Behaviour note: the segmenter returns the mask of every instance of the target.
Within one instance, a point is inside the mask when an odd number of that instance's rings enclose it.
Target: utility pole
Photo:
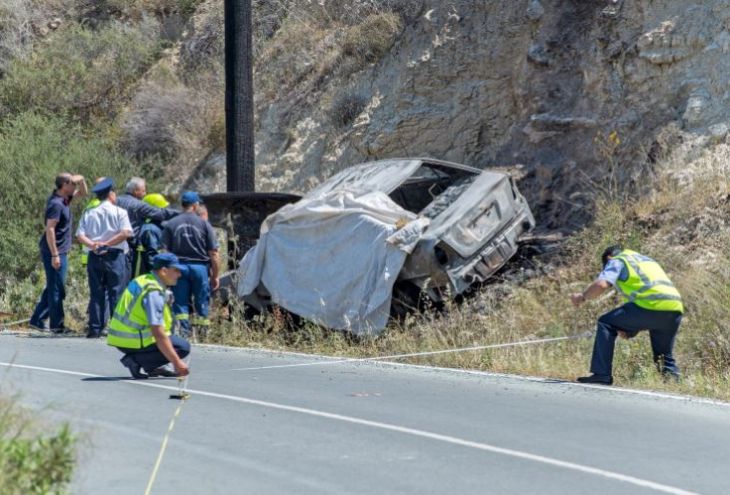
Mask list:
[[[255,188],[255,169],[253,104],[252,8],[250,0],[224,0],[225,32],[225,72],[226,84],[225,99],[226,121],[226,154],[227,192],[253,192]]]

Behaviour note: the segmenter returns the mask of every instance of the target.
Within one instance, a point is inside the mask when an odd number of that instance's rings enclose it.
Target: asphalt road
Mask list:
[[[188,387],[192,397],[182,404],[152,488],[152,494],[552,494],[730,493],[730,405],[567,383],[372,362],[343,362],[322,358],[243,349],[198,347],[193,349]],[[72,489],[73,494],[144,494],[171,420],[180,403],[167,397],[178,390],[176,379],[131,381],[118,361],[121,353],[99,341],[69,338],[26,338],[0,334],[0,389],[20,393],[21,403],[41,411],[37,417],[69,422],[81,436],[79,462]]]

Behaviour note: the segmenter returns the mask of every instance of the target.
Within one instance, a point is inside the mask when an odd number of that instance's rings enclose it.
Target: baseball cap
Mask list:
[[[194,191],[184,191],[181,197],[181,203],[186,204],[201,203],[202,201],[198,193]]]
[[[173,268],[182,271],[184,270],[183,264],[182,266],[177,256],[172,253],[165,252],[157,255],[152,258],[152,266],[153,270],[157,270],[161,268]]]

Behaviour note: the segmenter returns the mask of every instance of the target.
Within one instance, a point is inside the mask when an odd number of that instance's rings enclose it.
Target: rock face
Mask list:
[[[257,172],[260,189],[303,192],[340,169],[359,162],[392,156],[425,155],[481,167],[523,165],[520,189],[526,193],[543,227],[575,227],[590,217],[591,194],[609,173],[625,184],[638,180],[643,166],[654,161],[663,150],[656,137],[669,125],[686,135],[711,136],[713,141],[724,140],[730,123],[730,85],[730,11],[725,0],[568,0],[560,2],[529,0],[475,2],[424,0],[420,10],[405,23],[402,33],[384,58],[343,80],[331,80],[315,93],[297,99],[297,103],[283,100],[257,101]],[[332,122],[329,100],[354,90],[367,101],[361,113],[345,128]]]

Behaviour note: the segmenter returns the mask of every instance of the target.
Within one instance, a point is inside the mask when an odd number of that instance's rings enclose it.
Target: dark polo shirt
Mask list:
[[[59,195],[54,191],[48,199],[46,206],[43,225],[46,225],[47,220],[59,220],[55,227],[56,245],[59,255],[66,254],[70,251],[72,244],[72,213],[69,206],[70,200]],[[42,253],[50,256],[52,254],[47,243],[45,231],[40,239],[39,244]]]

